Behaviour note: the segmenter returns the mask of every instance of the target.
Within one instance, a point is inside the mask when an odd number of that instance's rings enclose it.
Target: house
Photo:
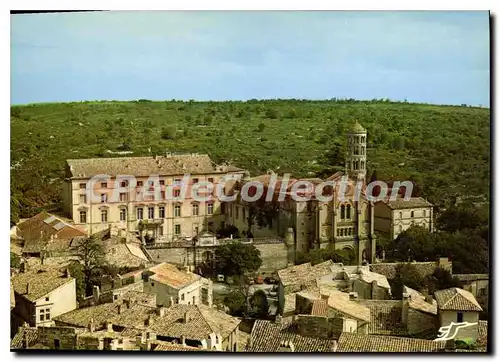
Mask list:
[[[23,240],[23,245],[22,254],[25,256],[42,256],[45,254],[53,254],[59,251],[67,250],[70,240],[75,237],[87,235],[85,231],[74,225],[69,221],[59,216],[57,216],[44,212],[42,212],[30,218],[25,220],[16,225],[15,233],[17,237]]]
[[[66,161],[66,171],[67,179],[64,189],[63,198],[64,210],[75,223],[85,229],[91,234],[112,225],[128,231],[144,231],[152,238],[158,241],[173,241],[180,237],[193,237],[203,230],[219,228],[221,223],[220,200],[197,202],[191,195],[191,189],[196,183],[207,182],[216,184],[227,174],[244,174],[245,170],[227,165],[215,165],[207,154],[168,154],[163,156],[80,159],[70,159]],[[183,185],[183,176],[190,174],[189,184]],[[185,199],[177,198],[184,192],[184,187],[188,188]],[[99,177],[105,174],[109,177]]]
[[[451,334],[455,340],[460,340],[469,343],[474,343],[478,335],[478,328],[479,314],[482,310],[481,306],[470,292],[460,288],[448,288],[450,289],[439,290],[434,293],[437,303],[439,318],[439,325],[442,327],[450,326],[451,323],[464,323],[462,322],[472,323],[473,325],[454,330]]]
[[[252,329],[249,343],[246,350],[248,352],[334,352],[336,348],[336,342],[332,339],[307,336],[299,334],[297,323],[285,323],[285,324],[262,320],[256,320]]]
[[[164,314],[154,320],[149,328],[152,332],[156,333],[157,339],[169,342],[175,342],[189,346],[201,348],[205,350],[228,351],[238,352],[238,332],[240,320],[225,313],[204,305],[175,304],[166,310]]]
[[[462,284],[462,288],[470,292],[476,299],[479,303],[486,306],[488,305],[489,283],[489,274],[453,274]]]
[[[152,293],[157,295],[157,301],[158,305],[169,306],[176,304],[188,304],[196,305],[201,304],[212,305],[212,283],[211,281],[191,272],[179,270],[176,266],[166,263],[162,263],[148,269],[144,274],[144,292]]]
[[[387,279],[384,275],[373,272],[366,270],[361,269],[355,276],[352,282],[352,291],[357,293],[358,297],[364,299],[376,299],[380,300],[391,299],[391,288],[389,283]]]
[[[67,269],[63,271],[52,268],[45,268],[27,269],[27,263],[22,263],[20,273],[12,277],[12,284],[15,296],[15,306],[11,313],[13,321],[12,326],[15,329],[26,321],[32,327],[53,325],[53,319],[60,315],[76,309],[77,308],[76,293],[76,282]]]
[[[434,230],[433,221],[433,205],[426,200],[420,197],[411,197],[406,199],[398,195],[395,200],[391,200],[390,197],[375,203],[375,214],[374,223],[375,231],[387,235],[390,240],[396,239],[399,234],[408,229],[413,225],[420,226],[432,232]]]
[[[354,333],[343,332],[338,341],[338,347],[337,352],[397,352],[442,352],[445,350],[446,342],[442,341],[438,341],[403,337],[372,335],[366,335]]]

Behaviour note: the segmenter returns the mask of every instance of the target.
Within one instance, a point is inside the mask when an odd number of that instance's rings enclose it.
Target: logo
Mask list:
[[[445,341],[453,339],[457,334],[459,330],[464,328],[467,327],[477,325],[477,322],[473,323],[463,322],[459,323],[451,322],[450,325],[441,327],[440,326],[438,338],[437,338],[433,341]]]

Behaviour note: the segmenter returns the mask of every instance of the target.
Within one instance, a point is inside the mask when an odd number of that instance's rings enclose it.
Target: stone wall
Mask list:
[[[328,317],[308,315],[299,315],[296,319],[299,334],[305,336],[315,337],[322,338],[334,338],[339,337],[343,330],[343,318],[337,317]]]
[[[52,349],[72,350],[75,348],[77,339],[75,329],[71,327],[38,327],[38,342]]]
[[[407,328],[409,335],[414,335],[422,332],[429,331],[435,329],[437,330],[438,326],[438,319],[437,315],[434,315],[418,311],[410,308],[408,311]]]

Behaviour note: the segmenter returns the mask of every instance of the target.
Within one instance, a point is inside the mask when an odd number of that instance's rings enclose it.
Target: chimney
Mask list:
[[[349,295],[349,300],[357,300],[358,298],[358,293],[356,292],[350,292]]]
[[[146,326],[151,326],[153,324],[154,320],[152,315],[149,315],[146,321]]]
[[[91,317],[90,322],[88,326],[88,328],[91,333],[95,331],[95,326],[93,317],[92,319]]]
[[[275,323],[280,324],[282,324],[283,320],[281,315],[279,314],[277,314],[275,318]]]
[[[28,270],[28,266],[26,261],[22,261],[20,265],[20,272],[22,273],[26,273]]]
[[[184,323],[188,323],[190,322],[190,318],[188,312],[184,312]]]
[[[376,294],[378,293],[376,293],[378,285],[377,281],[375,280],[373,280],[371,284],[371,289],[372,299],[376,299]]]
[[[28,335],[25,330],[25,332],[23,336],[23,340],[22,345],[24,349],[27,349],[29,346]]]
[[[106,327],[108,332],[113,332],[113,324],[109,322],[107,324],[106,322]]]
[[[185,338],[186,337],[182,336],[180,338],[180,344],[184,345],[185,347],[186,345],[186,343]]]
[[[336,352],[338,348],[338,344],[336,340],[333,340],[332,352]]]
[[[130,305],[131,303],[129,299],[126,299],[124,302],[126,309],[129,309],[130,307]]]
[[[161,307],[157,309],[156,312],[158,316],[163,317],[166,315],[166,309],[165,307]]]
[[[124,306],[123,304],[119,304],[117,307],[118,309],[118,313],[119,315],[123,313],[122,312],[124,311]]]
[[[407,293],[403,293],[402,300],[402,305],[401,303],[402,310],[402,314],[401,318],[403,325],[405,325],[406,326],[408,322],[409,304],[409,296]]]
[[[71,274],[70,273],[69,268],[65,268],[64,275],[65,278],[71,278]]]
[[[328,300],[330,296],[329,294],[321,294],[321,299],[325,301],[329,301]]]
[[[94,285],[93,288],[93,297],[95,302],[98,303],[99,303],[100,297],[100,290],[99,286]]]

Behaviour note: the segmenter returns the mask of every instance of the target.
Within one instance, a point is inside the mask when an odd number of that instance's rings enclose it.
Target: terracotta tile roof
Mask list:
[[[128,157],[106,158],[82,159],[72,159],[66,160],[73,178],[88,178],[100,174],[106,174],[111,176],[122,175],[147,176],[154,174],[162,176],[170,175],[201,174],[224,173],[230,171],[241,171],[242,169],[232,166],[215,166],[207,154],[185,154],[179,155],[148,157]]]
[[[453,277],[457,277],[460,281],[466,282],[482,280],[489,280],[489,274],[453,274]]]
[[[318,316],[327,316],[328,314],[328,305],[327,301],[323,300],[315,300],[312,305],[311,315]]]
[[[328,306],[333,309],[353,319],[369,322],[371,321],[370,313],[370,309],[354,301],[351,301],[339,294],[331,294],[328,300]]]
[[[288,268],[282,269],[278,271],[278,275],[282,284],[285,286],[295,284],[303,284],[309,281],[315,280],[324,276],[334,273],[334,269],[342,264],[335,264],[330,260],[327,261],[313,266],[312,267],[311,263],[307,263],[293,266]]]
[[[389,290],[390,292],[391,288],[390,285],[387,279],[384,275],[370,271],[360,270],[359,277],[362,280],[368,283],[373,283],[371,282],[376,281],[378,286]]]
[[[67,278],[64,273],[58,269],[52,268],[43,268],[39,267],[39,268],[29,270],[26,272],[16,274],[12,279],[12,283],[15,293],[25,298],[30,301],[34,301],[44,296],[63,285],[75,281],[72,277]],[[29,292],[26,294],[29,283]]]
[[[130,303],[128,308],[126,302],[120,300],[115,302],[102,304],[85,308],[77,309],[58,316],[53,318],[54,321],[79,327],[87,328],[92,321],[96,327],[103,326],[108,322],[118,326],[139,328],[145,326],[145,323],[150,315],[155,315],[156,307],[139,304]]]
[[[256,320],[252,330],[250,338],[251,342],[249,347],[247,348],[247,352],[280,352],[282,341],[292,342],[296,352],[332,352],[335,342],[330,339],[325,339],[313,337],[302,336],[297,333],[297,327],[295,323],[279,324],[270,321],[260,320]]]
[[[211,333],[215,333],[221,336],[224,341],[237,327],[242,322],[238,319],[215,309],[204,305],[192,305],[176,304],[167,309],[163,317],[156,318],[150,329],[159,335],[177,338],[183,336],[188,339],[199,340],[206,339]],[[187,312],[188,320],[187,323],[184,318]]]
[[[11,342],[11,349],[24,349],[23,345],[25,339],[28,343],[28,347],[33,345],[37,343],[38,337],[38,329],[35,327],[31,327],[23,326],[19,332],[15,334],[15,335]]]
[[[370,309],[370,322],[368,326],[368,334],[389,335],[393,335],[404,336],[408,335],[407,330],[402,322],[402,308],[401,301],[385,300],[360,300],[359,303]]]
[[[338,342],[338,348],[337,352],[436,352],[444,350],[446,342],[411,338],[389,336],[367,335],[343,332],[341,335]]]
[[[419,197],[410,197],[407,201],[403,197],[399,197],[392,201],[388,200],[390,199],[379,201],[380,202],[384,202],[389,208],[398,210],[399,209],[415,208],[432,207],[433,205],[429,202],[423,198]]]
[[[18,235],[20,236],[26,241],[34,240],[35,241],[42,240],[46,241],[53,237],[70,239],[77,236],[84,236],[86,235],[85,231],[79,229],[77,226],[73,225],[59,217],[45,212],[42,212],[22,222],[17,225]]]
[[[481,307],[477,301],[471,293],[463,289],[459,288],[448,288],[450,289],[439,290],[434,293],[437,303],[439,309],[442,310],[465,311],[482,311]]]
[[[175,265],[167,263],[161,263],[149,269],[149,271],[155,273],[150,278],[159,282],[177,289],[180,289],[197,281],[202,277],[193,273],[181,271]]]
[[[432,304],[427,302],[424,298],[416,297],[411,295],[408,301],[409,305],[410,308],[423,312],[435,315],[437,315],[437,313],[438,309],[436,300],[432,299]]]
[[[153,350],[154,351],[172,351],[193,352],[211,352],[211,350],[194,347],[182,345],[183,344],[179,344],[164,342],[162,342],[156,346]]]
[[[148,263],[148,259],[144,255],[144,259],[133,254],[130,249],[128,244],[123,243],[115,238],[107,239],[103,244],[105,259],[109,264],[119,267],[138,267],[147,263]]]

